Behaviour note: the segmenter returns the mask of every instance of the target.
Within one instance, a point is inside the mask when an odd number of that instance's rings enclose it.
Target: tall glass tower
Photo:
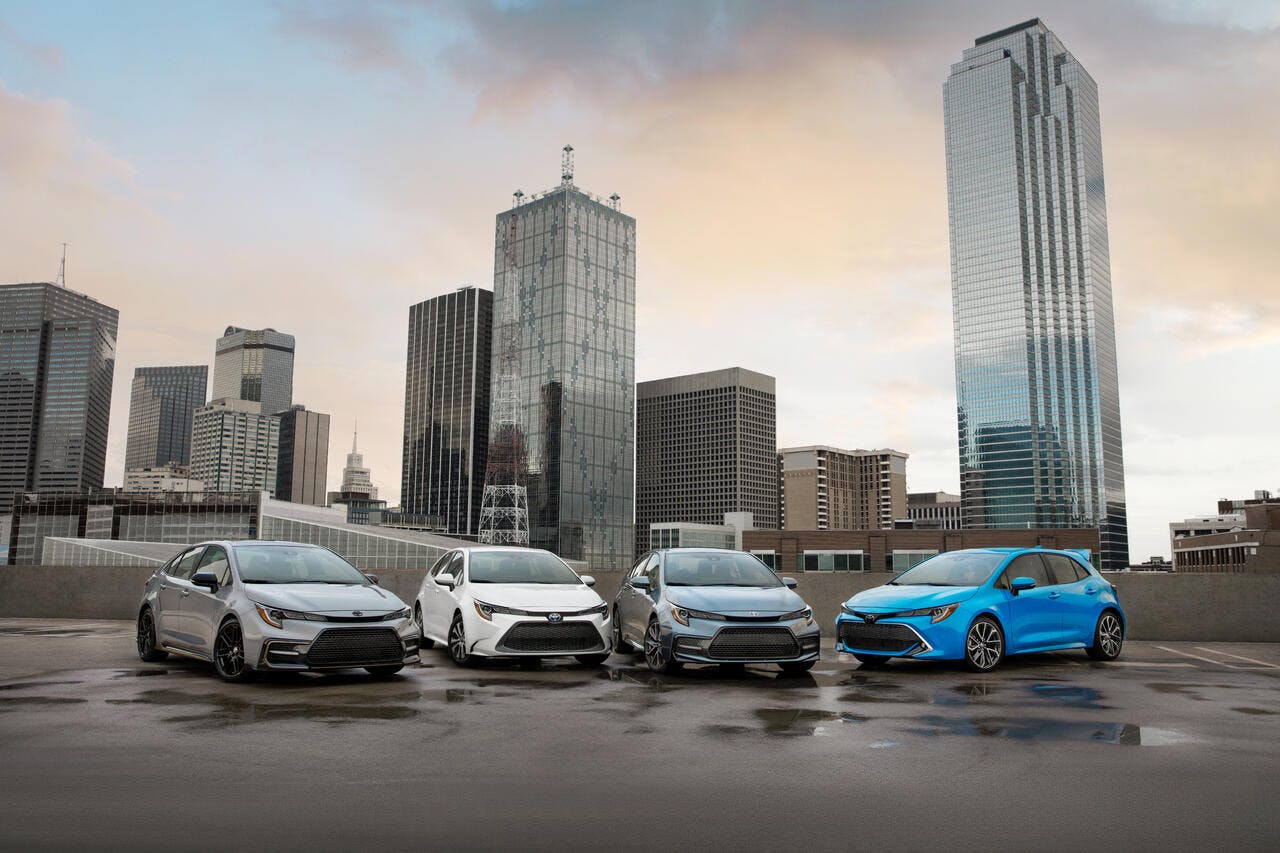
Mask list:
[[[272,329],[250,330],[229,326],[216,344],[212,394],[214,400],[226,398],[260,402],[262,414],[275,415],[289,409],[292,404],[292,387],[295,347],[295,337]]]
[[[961,484],[966,528],[1098,527],[1101,532],[1100,567],[1111,570],[1129,565],[1116,354],[1097,87],[1092,78],[1038,18],[977,39],[952,68],[944,89],[946,145]]]
[[[187,465],[190,460],[190,445],[193,412],[206,404],[207,365],[187,366],[139,367],[135,369],[132,387],[125,459],[126,470],[166,465],[172,463]]]
[[[512,317],[519,332],[494,341],[490,403],[501,401],[505,371],[513,370],[520,430],[502,432],[491,416],[489,462],[514,448],[521,454],[524,463],[513,467],[527,492],[529,543],[602,570],[629,566],[633,549],[635,447],[635,220],[618,210],[618,196],[600,200],[573,184],[572,148],[566,146],[560,186],[529,198],[517,194],[516,205],[496,217],[494,318]]]

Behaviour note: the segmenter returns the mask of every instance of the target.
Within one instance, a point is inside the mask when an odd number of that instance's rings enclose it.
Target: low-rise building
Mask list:
[[[907,518],[913,521],[913,529],[929,529],[960,530],[963,525],[961,496],[943,491],[907,493]]]
[[[724,514],[724,524],[719,525],[685,522],[653,523],[649,525],[648,550],[683,547],[714,548],[741,550],[743,532],[754,528],[753,514],[748,512],[735,512]]]
[[[202,481],[192,478],[189,466],[173,463],[165,465],[125,470],[123,490],[127,492],[204,492],[204,485]]]
[[[1205,573],[1280,573],[1280,501],[1249,504],[1245,506],[1241,522],[1228,529],[1176,537],[1172,541],[1172,559],[1174,572]]]

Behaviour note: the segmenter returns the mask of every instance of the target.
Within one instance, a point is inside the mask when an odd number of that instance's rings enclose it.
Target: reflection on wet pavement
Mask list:
[[[923,728],[911,729],[914,733],[929,736],[991,737],[1027,741],[1088,741],[1124,745],[1143,745],[1142,728],[1134,724],[1081,722],[1031,718],[1019,719],[987,718],[950,718],[933,716],[920,718]],[[1168,736],[1176,733],[1161,732],[1160,745],[1172,742]]]

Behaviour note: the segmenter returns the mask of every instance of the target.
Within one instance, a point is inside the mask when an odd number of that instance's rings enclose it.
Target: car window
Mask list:
[[[227,555],[220,546],[209,546],[205,551],[196,568],[195,572],[209,572],[214,574],[220,585],[227,585],[230,580],[230,573]]]
[[[453,553],[452,557],[446,568],[441,572],[450,574],[454,577],[456,581],[460,582],[463,569],[464,555],[462,551],[458,551]]]
[[[1011,579],[1019,577],[1029,577],[1035,581],[1037,587],[1052,585],[1045,565],[1040,555],[1029,554],[1017,557],[1005,570],[1000,584],[1001,588],[1009,589]]]
[[[1058,584],[1069,584],[1084,579],[1086,573],[1075,561],[1065,555],[1055,554],[1047,554],[1042,556],[1047,562]]]
[[[653,555],[647,553],[640,557],[629,571],[627,575],[628,580],[638,577],[647,570],[648,563]]]
[[[659,570],[660,560],[657,554],[653,554],[650,558],[644,569],[644,574],[648,577],[651,590],[657,589],[659,585]]]
[[[445,552],[428,571],[429,576],[434,577],[438,575],[454,556],[455,552]]]
[[[193,574],[200,557],[204,550],[204,546],[198,546],[185,553],[167,570],[167,574],[177,579],[189,579]]]

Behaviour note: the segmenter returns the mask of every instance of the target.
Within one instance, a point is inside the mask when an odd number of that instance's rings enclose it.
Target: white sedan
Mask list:
[[[594,578],[579,575],[555,555],[545,550],[508,547],[476,547],[453,550],[442,556],[425,576],[416,598],[413,615],[421,631],[423,649],[442,642],[455,664],[466,665],[481,657],[515,657],[534,662],[544,657],[574,657],[583,664],[598,665],[608,658],[610,630],[608,605],[592,589]]]

